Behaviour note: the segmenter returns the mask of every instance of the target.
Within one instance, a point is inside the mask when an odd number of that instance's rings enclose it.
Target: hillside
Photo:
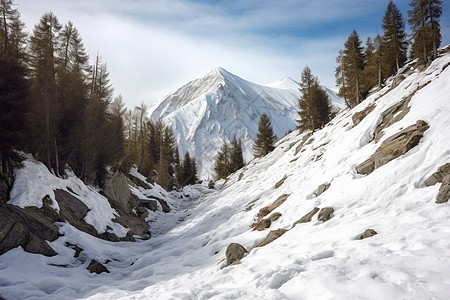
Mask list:
[[[139,193],[147,194],[157,192],[170,202],[173,209],[167,214],[157,211],[149,215],[152,238],[135,242],[112,243],[85,234],[66,223],[59,223],[60,230],[64,235],[49,244],[59,253],[52,257],[26,253],[19,247],[0,256],[0,296],[7,299],[279,299],[448,299],[450,287],[450,203],[436,203],[437,194],[449,198],[450,170],[446,167],[438,169],[450,162],[450,101],[450,53],[446,52],[420,73],[408,65],[382,89],[353,109],[340,112],[329,125],[313,134],[293,132],[278,142],[276,149],[265,157],[256,159],[224,181],[217,182],[214,191],[202,185],[188,186],[181,192],[166,193],[154,187],[150,190],[138,189]],[[237,264],[226,266],[226,249],[232,243],[240,243],[248,252]],[[85,269],[92,258],[105,264],[111,273],[91,274]],[[65,246],[66,241],[84,248],[79,258],[73,258],[74,250]],[[265,239],[272,230],[280,236],[270,243]],[[360,237],[368,228],[376,231],[377,235]]]
[[[275,134],[280,138],[296,127],[297,109],[297,102],[299,97],[298,84],[294,80],[287,78],[267,86],[262,86],[245,80],[221,68],[217,68],[202,78],[190,82],[164,98],[151,112],[151,120],[162,118],[164,122],[173,128],[179,146],[181,157],[187,151],[197,159],[200,179],[214,178],[213,166],[215,157],[223,141],[230,142],[234,136],[242,140],[243,154],[246,161],[253,159],[252,145],[257,133],[259,118],[264,113],[268,114],[273,126]],[[326,89],[336,110],[344,107],[342,100],[332,91]]]

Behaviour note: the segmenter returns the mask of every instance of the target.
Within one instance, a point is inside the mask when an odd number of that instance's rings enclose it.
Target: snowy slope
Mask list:
[[[296,107],[299,96],[298,85],[294,80],[287,78],[267,86],[263,86],[252,83],[230,73],[222,68],[217,68],[202,78],[190,82],[179,89],[174,93],[167,96],[152,110],[151,117],[154,121],[160,117],[173,128],[180,148],[181,157],[187,151],[196,158],[200,177],[204,179],[214,178],[213,167],[215,157],[224,140],[230,142],[235,135],[242,140],[244,159],[249,162],[253,157],[252,145],[257,133],[259,118],[264,113],[268,114],[272,123],[275,134],[281,139],[289,130],[293,130],[296,126],[295,120],[298,116]],[[335,107],[340,108],[344,106],[342,102],[333,91],[327,89]]]
[[[415,71],[390,92],[390,85],[374,94],[354,109],[342,112],[326,127],[313,135],[310,143],[296,154],[296,149],[304,135],[294,132],[280,141],[276,149],[264,158],[254,160],[242,170],[233,175],[214,190],[198,185],[184,189],[183,196],[168,194],[175,209],[167,215],[159,214],[152,215],[152,239],[132,243],[111,243],[88,236],[65,224],[60,226],[64,236],[50,244],[59,252],[56,257],[45,257],[14,249],[0,256],[0,296],[9,299],[315,299],[449,299],[450,291],[450,203],[437,205],[435,200],[440,184],[426,188],[424,181],[442,165],[450,161],[450,66],[450,53],[432,63],[423,73]],[[385,139],[421,119],[430,125],[419,144],[410,151],[367,175],[356,174],[355,166],[367,159]],[[382,112],[415,91],[418,86],[425,86],[416,92],[409,103],[410,111],[403,119],[386,128],[384,137],[378,142],[371,141],[374,129],[380,122]],[[265,231],[252,231],[250,227],[259,209],[270,204],[283,193],[291,196],[275,210],[283,215]],[[237,265],[223,268],[226,247],[236,241],[252,251]],[[328,206],[335,210],[330,221],[318,222],[316,215],[310,223],[291,225],[316,206],[322,208]],[[290,229],[282,237],[263,247],[254,248],[272,230],[279,228]],[[96,275],[84,269],[92,258],[106,264],[111,273]],[[353,126],[352,115],[372,104],[377,106],[358,126]],[[74,250],[63,246],[67,240],[84,248],[80,259],[72,258]],[[356,237],[368,228],[376,230],[378,235],[359,241]],[[331,187],[318,197],[313,196],[317,187],[326,182],[331,183]],[[285,175],[289,176],[278,189],[273,186]],[[50,265],[68,265],[62,268]]]

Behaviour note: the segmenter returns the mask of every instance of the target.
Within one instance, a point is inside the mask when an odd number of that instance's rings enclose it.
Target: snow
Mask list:
[[[180,193],[159,191],[174,207],[168,215],[158,211],[151,216],[152,238],[146,241],[114,243],[100,240],[80,232],[67,224],[59,224],[64,235],[50,244],[59,255],[47,257],[26,253],[18,247],[0,256],[0,296],[9,299],[301,299],[449,299],[450,291],[450,204],[435,204],[440,184],[426,188],[423,181],[442,165],[450,161],[450,114],[450,70],[450,53],[436,60],[422,73],[414,72],[393,90],[388,86],[375,93],[354,109],[340,112],[330,125],[312,135],[314,140],[295,156],[295,149],[301,142],[303,134],[293,132],[278,142],[275,150],[263,158],[254,160],[224,181],[216,183],[216,189],[211,190],[202,185],[190,186]],[[367,159],[387,137],[418,121],[425,120],[430,126],[418,146],[366,176],[355,173],[355,166]],[[410,100],[410,112],[401,120],[385,129],[385,136],[378,142],[371,141],[373,130],[380,123],[380,113],[431,80]],[[272,203],[283,193],[291,196],[275,210],[283,215],[265,231],[252,231],[250,227],[259,209]],[[241,260],[241,264],[223,268],[226,248],[233,241],[241,244],[251,252]],[[291,225],[315,207],[334,207],[332,218],[324,223],[318,221],[316,215],[310,223]],[[254,248],[270,231],[279,228],[290,229],[282,236],[264,247]],[[91,258],[106,264],[111,274],[91,274],[85,269]],[[355,128],[350,116],[373,103],[377,107]],[[84,248],[80,260],[73,258],[73,250],[63,246],[67,240]],[[357,240],[357,236],[370,227],[379,233],[369,239]],[[326,182],[332,184],[319,198],[314,196],[317,187]],[[283,185],[276,190],[273,185],[288,174]],[[66,269],[49,264],[67,265]]]
[[[173,128],[179,147],[181,158],[187,150],[196,159],[200,179],[213,179],[215,175],[213,169],[216,155],[224,141],[230,142],[235,137],[242,139],[243,155],[247,162],[253,159],[253,146],[258,130],[259,117],[264,113],[268,114],[274,129],[274,133],[281,139],[288,131],[296,128],[296,119],[298,118],[297,105],[300,95],[298,82],[288,77],[278,82],[263,86],[247,81],[221,68],[217,68],[202,78],[190,82],[171,94],[162,99],[159,104],[152,108],[151,117],[154,121],[161,117],[165,123]],[[332,89],[325,88],[335,109],[342,109],[345,105]]]
[[[34,159],[31,155],[26,155],[26,159],[23,162],[23,168],[15,170],[15,175],[14,184],[11,193],[11,198],[8,203],[24,208],[34,206],[40,208],[43,206],[42,199],[48,195],[52,201],[51,206],[59,212],[59,206],[55,199],[54,190],[59,189],[65,190],[85,204],[89,210],[84,219],[89,224],[93,226],[99,234],[109,231],[114,233],[119,237],[125,237],[128,230],[121,225],[112,221],[118,214],[110,205],[107,199],[103,196],[94,188],[86,185],[70,171],[67,171],[68,177],[64,179],[55,176],[49,172],[45,165]]]

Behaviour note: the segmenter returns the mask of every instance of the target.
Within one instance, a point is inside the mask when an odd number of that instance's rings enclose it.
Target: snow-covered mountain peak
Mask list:
[[[284,89],[298,89],[299,87],[299,83],[290,77],[286,77],[280,80],[266,85],[266,86],[275,88]]]

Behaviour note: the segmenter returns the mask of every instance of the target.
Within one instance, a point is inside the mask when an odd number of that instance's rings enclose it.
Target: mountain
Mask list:
[[[196,159],[199,170],[199,176],[203,179],[214,178],[213,168],[215,157],[223,141],[230,142],[234,136],[241,139],[242,143],[244,159],[248,162],[253,158],[252,144],[256,138],[260,116],[264,113],[268,114],[275,133],[280,139],[290,130],[296,129],[297,102],[300,95],[297,82],[287,77],[281,81],[265,86],[259,85],[245,80],[221,68],[216,68],[202,78],[190,82],[167,96],[157,105],[151,109],[151,120],[162,118],[164,122],[173,128],[178,143],[181,157],[187,150]],[[326,89],[336,110],[345,106],[340,98],[331,89]]]

